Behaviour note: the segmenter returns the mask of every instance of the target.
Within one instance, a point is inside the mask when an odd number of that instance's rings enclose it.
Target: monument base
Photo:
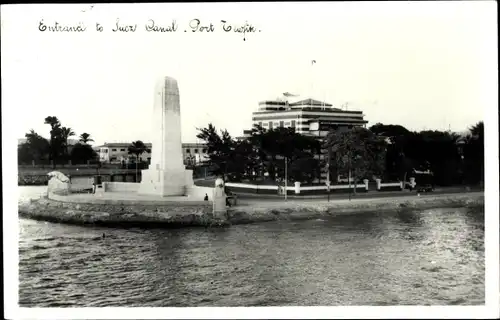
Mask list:
[[[142,170],[142,177],[138,192],[138,194],[143,195],[172,196],[182,196],[186,195],[187,189],[193,186],[192,170],[173,171],[171,170],[167,171],[163,170],[150,169],[146,170]]]
[[[218,178],[215,182],[215,187],[213,190],[213,214],[216,219],[225,220],[226,220],[227,216],[227,212],[226,201],[227,195],[225,194],[224,187],[224,182],[222,179]]]

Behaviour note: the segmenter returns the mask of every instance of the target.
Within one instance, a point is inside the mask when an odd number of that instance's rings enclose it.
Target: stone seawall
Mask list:
[[[191,204],[175,202],[160,205],[156,204],[132,204],[100,203],[77,203],[65,202],[44,198],[39,199],[34,199],[19,203],[19,216],[25,218],[29,218],[37,220],[73,224],[113,226],[128,226],[132,227],[137,226],[158,227],[167,226],[171,227],[195,225],[205,226],[220,222],[213,220],[211,203],[197,204]]]
[[[459,194],[457,195],[443,195],[428,197],[416,197],[410,200],[406,197],[396,198],[363,199],[363,200],[356,199],[351,201],[344,200],[340,200],[328,202],[308,203],[286,203],[275,206],[264,204],[260,206],[254,205],[250,207],[237,207],[230,211],[229,216],[229,221],[233,224],[273,221],[280,220],[306,220],[351,214],[378,212],[384,212],[424,210],[435,208],[472,208],[484,210],[484,194]]]
[[[255,204],[231,208],[228,213],[227,221],[223,222],[213,218],[211,202],[202,204],[198,203],[191,204],[179,202],[171,202],[163,204],[128,204],[90,203],[71,203],[42,198],[19,203],[19,216],[39,220],[72,224],[132,227],[171,227],[194,226],[206,226],[249,223],[282,220],[302,220],[347,214],[401,210],[422,210],[434,208],[457,207],[484,208],[484,194],[480,193],[441,195],[424,197],[402,198],[367,199],[350,201],[344,200],[325,202],[294,203],[278,202]]]

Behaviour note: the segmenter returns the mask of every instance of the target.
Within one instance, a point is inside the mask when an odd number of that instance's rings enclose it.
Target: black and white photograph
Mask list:
[[[4,259],[4,319],[93,319],[424,318],[498,318],[500,314],[499,262],[498,77],[497,2],[493,1],[336,1],[326,2],[7,4],[1,6],[2,156]]]

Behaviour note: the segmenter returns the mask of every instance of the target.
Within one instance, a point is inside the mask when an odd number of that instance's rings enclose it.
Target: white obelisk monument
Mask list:
[[[192,170],[186,170],[183,162],[181,137],[180,106],[179,91],[177,81],[169,77],[164,77],[156,83],[155,92],[152,129],[152,152],[151,163],[148,170],[142,170],[142,178],[138,192],[139,194],[165,196],[179,196],[186,195],[188,187],[193,187]]]

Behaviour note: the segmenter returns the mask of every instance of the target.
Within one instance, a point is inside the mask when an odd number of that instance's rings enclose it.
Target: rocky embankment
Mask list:
[[[213,217],[211,203],[205,203],[171,202],[159,205],[145,204],[119,204],[75,203],[57,201],[45,198],[35,199],[19,202],[19,217],[54,222],[83,225],[119,226],[124,227],[172,227],[195,226],[215,226],[281,220],[303,220],[345,214],[353,214],[365,212],[381,212],[399,210],[423,210],[433,208],[459,207],[484,208],[484,193],[463,193],[454,194],[418,197],[409,197],[370,199],[339,200],[328,202],[323,201],[313,202],[273,202],[249,204],[230,208],[227,217],[227,221],[221,221]]]

